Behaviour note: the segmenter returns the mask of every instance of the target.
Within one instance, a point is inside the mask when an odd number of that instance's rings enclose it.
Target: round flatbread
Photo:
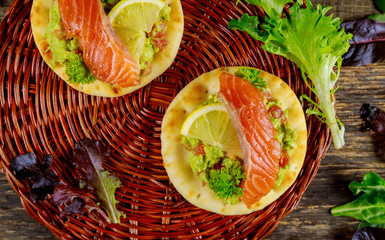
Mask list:
[[[203,209],[213,212],[226,215],[233,215],[246,214],[261,209],[265,207],[277,199],[293,184],[301,169],[305,158],[307,142],[307,131],[304,113],[300,103],[295,94],[288,85],[279,78],[262,70],[260,76],[263,78],[271,91],[273,97],[278,98],[282,105],[282,109],[287,112],[287,118],[289,126],[296,132],[297,136],[296,141],[297,147],[291,155],[291,159],[286,170],[281,184],[273,189],[250,208],[249,208],[242,202],[235,205],[225,204],[216,195],[207,185],[203,186],[202,181],[191,169],[188,155],[188,152],[182,144],[180,131],[183,123],[189,115],[208,99],[208,96],[217,94],[219,90],[219,77],[222,72],[234,74],[239,67],[227,67],[217,69],[201,75],[186,86],[174,99],[168,108],[163,120],[161,138],[162,146],[161,150],[163,158],[163,164],[173,185],[183,197],[191,203]]]
[[[52,57],[52,53],[47,50],[49,46],[47,39],[44,35],[48,27],[49,21],[49,11],[52,4],[52,0],[34,0],[31,11],[31,23],[33,36],[36,44],[45,62],[52,68],[54,72],[71,86],[80,91],[90,95],[110,97],[115,97],[124,95],[143,87],[167,70],[174,60],[177,54],[183,33],[184,25],[184,21],[182,8],[180,0],[168,0],[167,2],[171,9],[170,20],[167,24],[167,36],[168,44],[165,48],[154,55],[154,58],[151,64],[151,73],[145,76],[141,75],[140,78],[141,84],[136,86],[124,88],[97,80],[95,82],[88,84],[73,84],[68,81],[69,78],[65,71],[65,66],[57,63],[54,68],[51,63]]]

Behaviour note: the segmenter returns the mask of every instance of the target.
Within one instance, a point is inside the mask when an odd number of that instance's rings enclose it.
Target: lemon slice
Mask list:
[[[160,10],[167,4],[161,0],[123,0],[116,5],[110,12],[108,16],[116,33],[123,42],[135,61],[139,63],[140,56],[146,39],[146,33],[151,32],[153,26],[159,14]]]
[[[223,150],[227,152],[243,158],[241,147],[238,137],[237,132],[224,105],[216,103],[214,103],[199,108],[190,114],[183,124],[180,133],[187,137],[191,137],[196,138],[200,140],[209,145],[218,146]]]

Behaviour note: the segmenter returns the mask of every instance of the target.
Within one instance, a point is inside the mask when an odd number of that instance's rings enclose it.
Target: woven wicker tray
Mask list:
[[[167,239],[172,238],[193,239],[241,239],[262,239],[276,228],[282,218],[293,210],[316,173],[322,157],[330,146],[331,138],[328,128],[313,117],[307,118],[308,134],[308,150],[303,168],[295,184],[279,199],[261,211],[241,216],[223,216],[204,211],[190,204],[180,196],[169,181],[162,164],[160,134],[162,118],[168,105],[179,91],[189,82],[203,73],[218,67],[242,65],[256,67],[279,76],[290,85],[297,95],[306,94],[315,98],[301,79],[300,73],[295,65],[283,58],[269,54],[260,48],[260,44],[244,33],[228,30],[227,22],[231,19],[240,17],[242,13],[247,12],[252,15],[263,14],[261,10],[240,3],[235,7],[235,1],[219,0],[204,1],[200,0],[182,0],[185,18],[185,30],[179,53],[170,69],[146,87],[126,96],[118,98],[104,98],[85,95],[71,88],[58,78],[43,61],[35,45],[31,31],[29,14],[32,0],[15,0],[0,25],[1,46],[0,51],[0,141],[0,165],[12,186],[19,195],[26,211],[37,221],[43,223],[56,237],[64,239]],[[87,216],[59,218],[61,210],[48,200],[36,203],[30,199],[26,185],[16,179],[10,168],[10,160],[17,155],[33,152],[39,157],[50,153],[54,158],[53,167],[70,180],[72,170],[67,167],[66,159],[74,143],[83,138],[99,139],[111,147],[111,158],[104,167],[116,173],[124,185],[115,195],[119,201],[118,209],[127,214],[120,224],[114,224],[104,227]]]

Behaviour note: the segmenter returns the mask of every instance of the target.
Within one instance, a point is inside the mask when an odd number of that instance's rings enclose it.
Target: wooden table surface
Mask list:
[[[345,217],[335,217],[330,214],[330,209],[334,206],[353,200],[353,196],[348,189],[349,182],[356,180],[361,180],[364,174],[369,171],[373,171],[385,178],[385,160],[378,157],[369,132],[360,131],[361,120],[359,116],[359,108],[364,103],[372,103],[385,109],[385,65],[376,64],[363,67],[348,67],[342,68],[339,80],[339,89],[336,95],[338,103],[337,108],[338,115],[345,125],[346,129],[345,139],[346,143],[343,149],[335,150],[332,146],[322,160],[319,170],[315,178],[308,188],[298,206],[293,212],[283,219],[277,229],[265,239],[273,239],[287,240],[302,239],[350,239],[357,227],[358,221]],[[55,239],[51,233],[41,224],[34,221],[25,211],[20,202],[19,196],[15,193],[8,183],[5,175],[0,173],[0,240],[13,239]],[[378,12],[375,8],[372,0],[315,0],[311,2],[332,6],[332,13],[344,20],[356,19]],[[2,19],[7,9],[11,4],[13,0],[0,0],[0,19]]]

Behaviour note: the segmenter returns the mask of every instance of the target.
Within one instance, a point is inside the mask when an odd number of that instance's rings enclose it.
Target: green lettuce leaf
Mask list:
[[[368,18],[369,19],[380,21],[385,22],[385,14],[375,14],[373,15],[369,15]]]
[[[262,7],[266,13],[269,16],[274,13],[280,15],[282,12],[284,7],[287,3],[291,3],[294,1],[292,0],[277,0],[273,1],[255,0],[245,0],[247,3]],[[237,0],[237,4],[239,1],[241,0]]]
[[[334,146],[340,149],[344,144],[344,133],[345,129],[342,123],[336,118],[334,106],[335,102],[334,95],[340,67],[342,62],[342,56],[349,48],[349,40],[353,35],[347,34],[340,27],[340,19],[325,15],[330,8],[318,5],[315,10],[310,1],[306,0],[307,8],[302,8],[297,1],[290,9],[290,16],[282,18],[280,14],[275,11],[270,11],[269,16],[260,21],[258,17],[245,14],[238,20],[233,19],[229,23],[228,28],[245,31],[254,38],[264,43],[262,48],[273,54],[280,55],[292,61],[300,68],[306,83],[317,96],[319,103],[315,102],[307,96],[302,97],[314,105],[305,112],[309,115],[315,114],[319,119],[327,124],[330,128],[333,136]],[[311,82],[306,81],[308,76]],[[272,2],[282,2],[277,0]]]
[[[371,172],[370,172],[366,174],[365,174],[361,183],[357,181],[354,181],[349,184],[349,188],[355,196],[361,193],[370,193],[380,191],[384,191],[385,193],[385,182],[380,176],[375,173]]]
[[[362,193],[358,198],[351,202],[332,208],[331,213],[336,216],[347,216],[361,220],[365,222],[361,226],[384,226],[385,222],[385,181],[375,173],[369,171],[364,177],[361,183],[354,181],[350,183],[349,188],[355,195]]]
[[[384,228],[385,230],[385,223],[383,224],[371,224],[364,221],[363,221],[359,224],[358,229],[360,229],[366,227],[382,228]]]

